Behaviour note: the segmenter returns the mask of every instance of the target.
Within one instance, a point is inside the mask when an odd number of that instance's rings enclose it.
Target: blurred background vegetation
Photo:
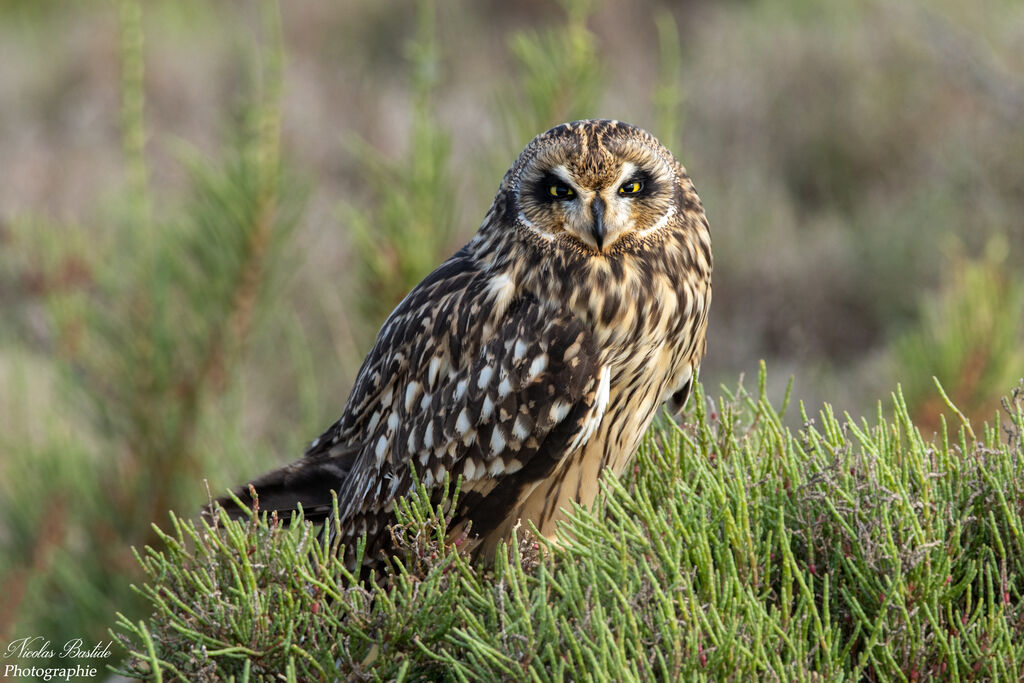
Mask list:
[[[475,232],[509,163],[533,135],[567,119],[613,117],[649,128],[683,160],[706,204],[716,257],[709,351],[702,376],[709,395],[766,359],[780,396],[791,373],[795,398],[861,414],[901,382],[912,416],[928,427],[944,408],[930,377],[937,375],[955,403],[971,417],[988,419],[1024,370],[1024,10],[1017,0],[816,3],[799,0],[510,3],[493,0],[218,3],[176,0],[69,3],[6,0],[0,7],[0,641],[27,635],[105,639],[116,609],[130,615],[139,605],[127,584],[140,575],[130,547],[154,541],[150,523],[166,524],[169,507],[189,514],[208,498],[203,479],[216,491],[297,455],[342,409],[351,381],[381,321],[408,289]]]

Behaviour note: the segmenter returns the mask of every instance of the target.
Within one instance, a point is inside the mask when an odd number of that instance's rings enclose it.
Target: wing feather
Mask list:
[[[527,486],[546,477],[566,454],[569,444],[579,447],[588,423],[586,419],[598,398],[597,354],[590,334],[576,317],[547,310],[535,299],[525,295],[513,302],[489,339],[478,341],[468,334],[463,346],[479,348],[473,356],[466,356],[438,381],[427,403],[396,401],[382,409],[400,415],[399,427],[385,436],[391,445],[388,458],[379,463],[367,447],[360,452],[339,492],[342,519],[379,515],[396,495],[405,495],[411,487],[412,469],[429,488],[439,483],[445,475],[464,477],[466,495],[456,515],[472,518],[478,532],[501,521],[484,519],[480,511],[509,513]],[[410,367],[398,384],[428,383],[429,358],[416,367]],[[385,488],[375,485],[383,477],[390,477],[397,485]],[[502,504],[482,503],[499,490]],[[515,474],[497,487],[490,480]],[[526,349],[518,356],[513,352],[517,345]]]
[[[311,445],[302,459],[253,481],[263,509],[291,510],[300,502],[313,519],[322,518],[330,508],[332,490],[337,490],[343,538],[348,545],[361,532],[381,532],[393,512],[394,498],[410,492],[413,472],[429,487],[434,487],[447,475],[465,477],[464,495],[456,515],[473,520],[474,530],[482,532],[499,524],[531,485],[549,475],[570,448],[580,446],[598,398],[600,365],[592,332],[572,314],[541,303],[529,293],[515,293],[510,286],[492,287],[494,275],[479,267],[465,248],[419,284],[391,314],[361,368],[342,417]],[[387,534],[378,533],[368,546],[368,556],[387,548]],[[248,503],[248,484],[236,493]]]

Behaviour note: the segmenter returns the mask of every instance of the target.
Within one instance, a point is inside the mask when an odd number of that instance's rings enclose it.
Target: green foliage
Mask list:
[[[110,242],[113,249],[131,254],[131,259],[120,259],[118,268],[97,270],[95,285],[84,306],[69,315],[57,312],[57,327],[63,340],[77,333],[78,339],[64,344],[69,349],[66,360],[76,386],[90,406],[98,436],[124,446],[124,460],[117,465],[121,472],[130,472],[135,484],[118,503],[121,518],[137,525],[164,514],[179,487],[193,484],[201,472],[201,454],[194,449],[195,428],[204,401],[222,392],[253,325],[260,298],[296,216],[296,206],[282,200],[282,178],[278,164],[277,115],[279,86],[271,82],[252,120],[252,128],[239,148],[230,151],[222,162],[212,163],[193,155],[186,162],[192,185],[184,206],[151,225],[126,222]]]
[[[149,581],[140,589],[154,609],[148,621],[121,620],[118,631],[131,653],[129,674],[248,679],[283,672],[292,680],[361,677],[376,680],[746,680],[767,675],[777,679],[913,680],[921,678],[1018,679],[1024,671],[1024,538],[1023,405],[1019,402],[975,444],[962,428],[957,437],[926,441],[912,423],[900,392],[894,396],[892,417],[838,421],[828,406],[795,434],[765,397],[763,370],[758,395],[741,390],[713,405],[700,393],[683,429],[667,423],[647,436],[633,475],[622,482],[608,477],[594,511],[575,510],[555,547],[525,532],[488,567],[469,562],[444,540],[444,503],[433,509],[423,489],[405,506],[395,531],[406,554],[376,585],[357,584],[301,520],[287,530],[274,520],[232,523],[221,517],[222,531],[175,520],[164,551],[148,549],[142,559]]]
[[[35,220],[14,227],[14,238],[25,246],[20,261],[7,264],[33,276],[52,323],[60,396],[51,409],[66,414],[66,425],[40,442],[3,443],[19,456],[4,466],[0,514],[5,523],[0,564],[0,588],[10,599],[3,607],[4,628],[55,639],[101,637],[114,609],[133,606],[122,576],[134,568],[129,547],[158,541],[149,525],[174,507],[197,505],[198,482],[212,468],[199,436],[218,411],[210,409],[237,388],[237,365],[254,330],[303,196],[281,173],[278,148],[281,44],[272,42],[267,49],[261,100],[252,108],[242,141],[214,162],[192,153],[185,160],[190,184],[183,202],[151,214],[143,148],[141,26],[139,5],[123,3],[124,133],[129,186],[104,238],[87,245],[81,237],[58,242],[35,230]],[[281,39],[274,12],[265,14],[268,33]],[[223,435],[217,445],[219,451],[242,450]],[[64,226],[55,227],[75,237],[78,233]]]
[[[655,18],[658,37],[660,74],[652,96],[652,103],[657,134],[662,142],[671,149],[677,149],[680,142],[680,132],[682,128],[682,108],[684,93],[682,84],[683,70],[679,29],[671,13],[666,9],[662,9]]]
[[[940,293],[924,303],[920,324],[893,343],[894,372],[904,383],[904,395],[921,425],[936,429],[938,416],[944,408],[935,396],[931,380],[933,376],[944,386],[953,402],[967,414],[975,418],[990,416],[997,408],[1000,389],[1020,379],[1024,362],[1024,280],[1017,269],[1008,263],[1008,250],[1005,240],[996,238],[990,241],[982,258],[972,259],[959,252],[954,252],[950,259],[949,275]]]
[[[122,140],[123,152],[127,174],[127,203],[135,203],[128,207],[136,228],[147,232],[152,229],[152,217],[149,199],[148,174],[145,153],[144,96],[144,72],[145,68],[143,50],[142,9],[140,4],[131,0],[120,0],[119,7],[121,54]]]
[[[360,311],[366,332],[374,332],[409,290],[449,255],[455,233],[458,204],[452,191],[453,181],[449,168],[450,140],[437,116],[434,103],[439,79],[439,49],[436,32],[436,9],[433,2],[418,3],[417,37],[407,45],[412,74],[411,87],[413,97],[409,148],[403,160],[392,160],[364,142],[352,148],[366,173],[371,202],[365,205],[345,204],[343,216],[353,243],[355,264],[358,274]]]
[[[562,0],[561,4],[567,15],[567,23],[535,31],[518,32],[510,38],[509,47],[518,68],[518,87],[504,90],[498,102],[499,115],[504,118],[511,139],[517,148],[538,134],[562,122],[599,116],[597,105],[603,90],[602,81],[603,73],[596,39],[585,23],[594,10],[594,0]]]

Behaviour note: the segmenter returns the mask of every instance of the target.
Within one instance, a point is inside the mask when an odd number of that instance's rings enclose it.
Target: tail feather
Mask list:
[[[247,507],[252,509],[258,500],[258,511],[276,512],[286,520],[301,504],[305,519],[314,522],[321,522],[327,519],[333,508],[332,493],[340,488],[348,473],[347,468],[343,468],[337,458],[317,458],[307,457],[267,473],[249,483],[234,489],[233,494]],[[231,518],[238,519],[246,516],[246,512],[237,505],[230,496],[222,496],[204,511],[205,515],[212,517],[217,506],[223,507]],[[254,501],[252,491],[257,495]]]

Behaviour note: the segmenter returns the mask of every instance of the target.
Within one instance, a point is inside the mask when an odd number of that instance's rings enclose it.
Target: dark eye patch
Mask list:
[[[618,195],[633,198],[640,198],[651,195],[659,189],[659,185],[652,175],[647,170],[639,169],[622,183],[617,190]]]
[[[553,173],[549,172],[543,175],[536,183],[532,189],[532,193],[538,201],[545,202],[554,202],[570,200],[575,198],[576,194],[574,190],[561,178]]]

